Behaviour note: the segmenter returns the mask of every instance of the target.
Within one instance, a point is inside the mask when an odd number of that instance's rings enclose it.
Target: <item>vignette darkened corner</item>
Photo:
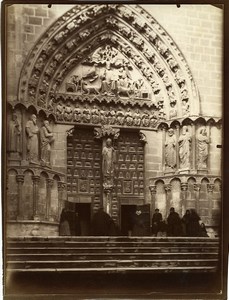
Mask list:
[[[23,3],[6,1],[2,6],[3,15],[4,65],[3,93],[4,169],[4,289],[6,299],[98,298],[147,299],[225,299],[225,243],[223,239],[222,147],[223,141],[223,24],[224,6],[193,2],[186,5],[119,3]]]

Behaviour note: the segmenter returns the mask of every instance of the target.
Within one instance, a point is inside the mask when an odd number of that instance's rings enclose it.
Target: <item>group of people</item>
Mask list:
[[[157,236],[162,235],[180,237],[178,236],[197,237],[208,237],[208,235],[204,224],[194,209],[187,210],[182,219],[172,206],[170,212],[166,220],[163,220],[162,215],[159,211],[159,209],[155,209],[152,219],[152,235]],[[106,213],[101,206],[93,216],[90,226],[90,235],[97,236],[114,236],[122,234],[110,215]],[[80,222],[78,214],[73,211],[64,208],[61,213],[60,220],[59,234],[63,236],[75,235],[79,236],[81,233]],[[131,235],[136,236],[140,236],[149,235],[146,224],[147,223],[145,219],[141,217],[140,211],[136,210],[135,217],[132,221],[135,223],[131,227]]]
[[[162,220],[162,215],[159,211],[159,209],[155,209],[155,213],[153,214],[152,223],[152,234],[156,236],[163,233],[169,236],[176,236],[199,237],[208,237],[208,235],[204,224],[197,213],[194,209],[187,210],[182,219],[172,206],[170,212],[166,220]]]
[[[105,212],[104,211],[103,207],[102,207],[98,209],[98,210],[93,216],[91,223],[90,235],[97,236],[112,236],[119,235],[120,233],[115,223],[111,217],[110,216],[110,215]],[[69,209],[64,208],[62,211],[60,218],[59,231],[59,235],[62,236],[80,236],[81,234],[81,224],[80,219],[78,213],[75,212]]]

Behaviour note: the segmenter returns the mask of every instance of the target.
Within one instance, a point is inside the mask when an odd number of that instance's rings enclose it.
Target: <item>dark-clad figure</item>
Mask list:
[[[191,232],[190,225],[190,219],[191,213],[190,215],[190,210],[186,210],[186,212],[182,218],[182,222],[183,232],[184,236],[190,236],[190,230]]]
[[[162,230],[162,215],[159,211],[159,209],[155,209],[155,213],[153,214],[152,223],[152,232],[156,237],[158,233],[158,232]]]
[[[139,207],[138,208],[137,206],[136,211],[133,217],[133,229],[132,236],[146,236],[147,234],[147,229],[145,223],[144,215]]]
[[[59,230],[59,235],[62,236],[69,236],[71,235],[69,223],[68,218],[67,210],[64,208],[61,213],[60,219]]]
[[[209,237],[207,233],[207,231],[204,223],[201,223],[200,225],[200,229],[199,236],[202,237]]]
[[[199,224],[200,218],[199,216],[193,208],[190,213],[190,236],[195,237],[199,236],[200,230],[200,226]]]
[[[168,226],[167,229],[168,233],[167,231],[168,236],[182,236],[182,227],[181,220],[178,213],[177,213],[173,207],[170,208],[170,213],[167,219]]]
[[[104,211],[103,207],[100,207],[98,211],[94,214],[92,221],[92,231],[91,229],[92,235],[99,236],[109,236],[111,231],[111,228],[113,228],[113,221],[111,217],[105,212]]]

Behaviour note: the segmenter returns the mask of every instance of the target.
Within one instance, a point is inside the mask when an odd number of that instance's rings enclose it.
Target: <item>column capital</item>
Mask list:
[[[166,184],[165,183],[164,188],[167,193],[170,192],[171,192],[171,184]]]
[[[112,189],[113,189],[113,185],[111,184],[104,183],[103,185],[104,193],[108,194],[111,193]]]
[[[193,184],[194,190],[195,191],[199,191],[201,188],[201,184],[197,183],[195,183]]]
[[[181,190],[183,191],[187,191],[188,187],[188,183],[183,182],[182,184],[181,182]]]
[[[34,175],[33,174],[32,179],[35,184],[38,184],[40,180],[40,176]]]
[[[156,186],[157,185],[153,185],[149,187],[151,194],[151,195],[155,195],[157,191]]]
[[[16,175],[16,181],[19,183],[23,183],[24,181],[24,175]]]
[[[61,181],[58,181],[57,186],[58,184],[58,189],[59,191],[63,191],[66,187],[66,183]]]
[[[54,180],[49,178],[46,179],[47,185],[47,186],[51,188],[53,184]]]
[[[208,183],[207,185],[207,189],[208,193],[212,193],[214,188],[214,184],[212,184]]]

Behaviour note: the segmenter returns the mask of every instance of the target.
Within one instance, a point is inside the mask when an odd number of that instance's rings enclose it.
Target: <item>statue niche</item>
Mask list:
[[[132,66],[125,56],[120,53],[117,49],[110,45],[106,45],[96,50],[79,64],[73,71],[71,71],[60,88],[60,92],[72,93],[82,95],[95,95],[116,97],[143,98],[146,100],[151,100],[150,98],[152,93],[151,86],[145,81],[140,73],[135,69]]]
[[[17,156],[21,153],[21,132],[22,128],[21,123],[18,119],[18,117],[16,113],[12,113],[12,118],[9,122],[8,141],[9,139],[8,150],[10,157]]]

